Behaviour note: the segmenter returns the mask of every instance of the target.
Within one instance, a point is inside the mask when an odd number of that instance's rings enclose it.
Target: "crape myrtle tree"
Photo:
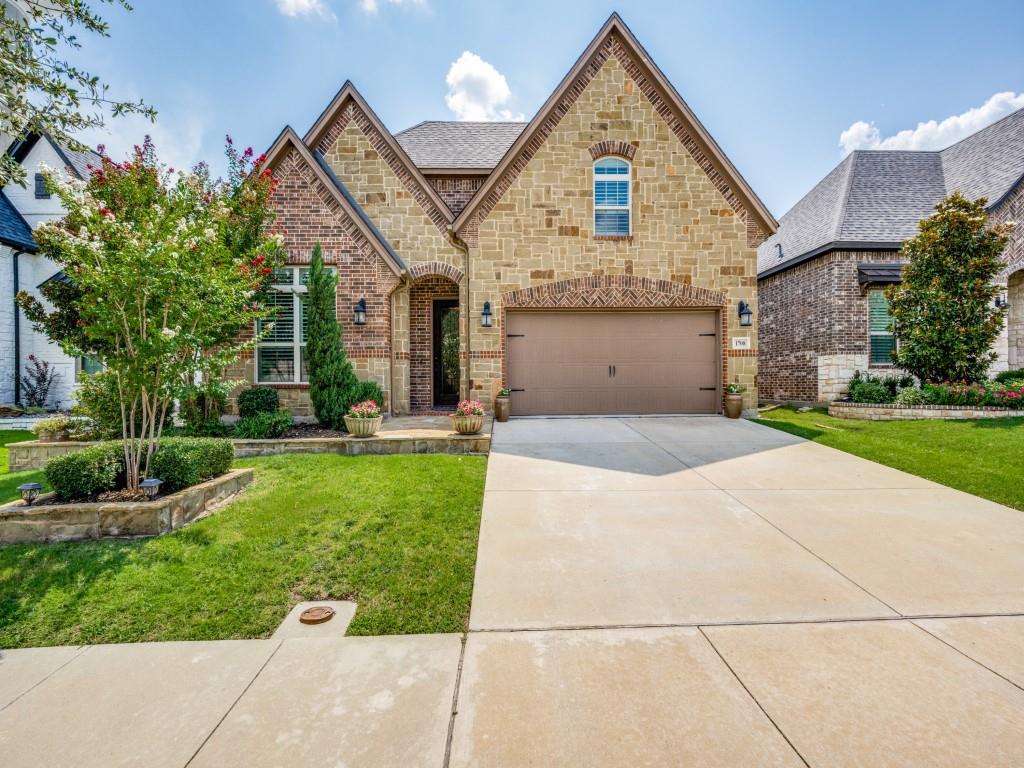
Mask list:
[[[19,10],[0,1],[0,134],[16,140],[25,138],[30,132],[46,133],[59,143],[79,151],[87,149],[74,135],[79,132],[104,125],[104,115],[114,116],[135,113],[153,119],[157,113],[142,101],[128,101],[109,98],[107,87],[95,76],[75,65],[68,57],[81,47],[80,32],[88,32],[103,37],[109,36],[108,25],[100,15],[90,7],[107,4],[131,11],[131,6],[123,0],[18,0]],[[0,153],[0,188],[12,180],[24,185],[26,172],[13,156]]]
[[[58,264],[68,279],[45,296],[55,305],[51,310],[24,292],[18,301],[33,324],[72,355],[87,353],[97,358],[117,381],[128,489],[137,489],[161,438],[165,418],[175,399],[187,393],[198,378],[219,379],[227,366],[258,339],[240,340],[256,321],[271,314],[263,300],[273,269],[282,261],[281,234],[272,232],[275,180],[265,165],[265,157],[254,158],[250,148],[239,154],[228,139],[229,179],[213,180],[203,164],[187,174],[163,167],[148,136],[127,161],[118,163],[105,156],[85,183],[44,169],[48,186],[58,195],[67,213],[62,219],[43,224],[34,232],[42,254]]]
[[[892,361],[925,382],[974,382],[983,380],[996,355],[991,349],[1003,326],[1004,316],[993,300],[1000,290],[993,281],[1003,267],[1001,255],[1007,243],[1012,224],[987,225],[986,200],[982,198],[972,202],[958,192],[938,202],[934,214],[920,222],[918,235],[902,244],[902,255],[908,262],[902,273],[902,282],[887,289],[892,330],[899,342]]]

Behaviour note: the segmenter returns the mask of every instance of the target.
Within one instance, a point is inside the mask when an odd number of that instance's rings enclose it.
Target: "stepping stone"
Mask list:
[[[357,607],[355,602],[347,601],[312,601],[302,602],[293,607],[283,622],[272,635],[272,639],[326,637],[343,637],[354,616]],[[333,616],[328,620],[315,623],[305,623],[300,618],[305,611],[319,608],[327,608],[333,610]],[[314,619],[321,618],[315,615],[308,618]]]

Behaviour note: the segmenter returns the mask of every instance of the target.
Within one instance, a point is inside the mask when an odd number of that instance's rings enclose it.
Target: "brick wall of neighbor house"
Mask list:
[[[470,379],[474,396],[488,403],[501,385],[502,294],[567,279],[592,276],[634,276],[689,286],[725,297],[725,320],[732,325],[725,336],[746,336],[753,351],[757,348],[756,328],[738,329],[734,317],[738,300],[744,299],[757,311],[755,237],[749,237],[743,211],[734,208],[626,70],[633,64],[613,39],[596,54],[604,59],[584,88],[570,88],[560,120],[557,109],[549,123],[550,133],[494,205],[470,221],[462,234],[471,247],[471,303],[467,315],[478,319],[485,301],[490,301],[497,320],[490,330],[470,322]],[[619,142],[635,149],[633,160],[632,238],[602,241],[593,237],[592,170],[594,159],[589,149],[600,142]],[[747,384],[746,408],[756,405],[757,352],[725,356],[728,380]],[[644,306],[642,293],[622,293],[622,306]]]
[[[277,166],[278,191],[275,199],[278,211],[278,222],[284,229],[288,265],[299,266],[308,265],[315,242],[321,244],[325,263],[338,271],[337,307],[338,317],[342,324],[346,350],[359,377],[377,381],[388,397],[391,387],[391,329],[390,294],[398,284],[398,278],[361,235],[353,235],[351,223],[297,152],[292,151]],[[275,385],[280,391],[283,406],[289,408],[295,416],[307,417],[312,415],[306,386],[302,385]],[[254,357],[250,352],[227,372],[228,377],[255,382]],[[361,297],[367,301],[367,321],[365,326],[354,326],[351,321],[353,305]]]
[[[459,299],[459,286],[444,277],[430,275],[414,282],[409,291],[409,328],[410,350],[409,376],[410,408],[413,413],[430,411],[433,407],[433,301],[437,299]]]
[[[456,216],[462,211],[475,193],[481,186],[486,178],[483,174],[473,176],[433,176],[427,177],[428,181]]]
[[[869,345],[867,296],[858,283],[858,264],[871,261],[884,262],[899,261],[898,251],[834,251],[762,280],[758,287],[761,310],[759,324],[759,394],[762,399],[775,401],[826,402],[838,397],[855,371],[867,369]]]

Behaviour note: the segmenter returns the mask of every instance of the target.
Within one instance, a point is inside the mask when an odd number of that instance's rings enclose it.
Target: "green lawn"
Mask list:
[[[953,421],[934,420],[875,422],[832,418],[822,409],[799,413],[789,407],[763,413],[757,422],[1019,509],[1024,510],[1024,418]]]
[[[10,443],[36,439],[32,432],[25,430],[0,430],[0,503],[4,503],[21,497],[16,486],[28,482],[39,482],[45,484],[45,478],[41,470],[33,470],[24,472],[8,473],[8,451],[6,446]]]
[[[166,640],[189,640],[267,637],[297,601],[313,599],[354,599],[359,608],[348,634],[462,632],[468,619],[486,462],[485,457],[436,455],[370,456],[303,455],[260,458],[237,463],[257,468],[256,480],[232,505],[175,533],[154,539],[15,546],[0,549],[0,647]]]

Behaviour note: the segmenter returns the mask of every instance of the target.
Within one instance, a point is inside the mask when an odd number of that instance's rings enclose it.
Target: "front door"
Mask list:
[[[433,301],[433,402],[435,406],[448,406],[457,404],[459,397],[460,371],[459,356],[459,311],[457,298]]]

